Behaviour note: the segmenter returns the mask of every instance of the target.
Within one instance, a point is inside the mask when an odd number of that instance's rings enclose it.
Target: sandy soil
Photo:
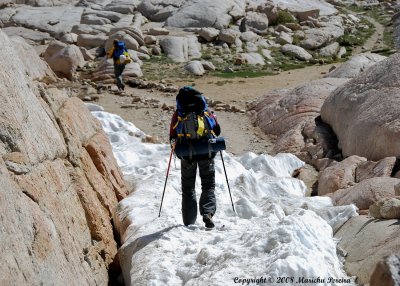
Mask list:
[[[237,106],[239,108],[244,109],[247,102],[256,100],[268,91],[276,89],[292,87],[305,82],[323,77],[333,65],[316,65],[302,69],[283,72],[278,75],[254,78],[237,78],[227,80],[215,77],[205,76],[189,82],[176,82],[175,84],[179,86],[187,85],[194,82],[196,88],[203,93],[208,98]],[[218,120],[222,128],[222,136],[226,138],[229,152],[236,154],[241,154],[247,151],[251,151],[257,153],[271,153],[272,147],[272,140],[257,127],[252,126],[249,118],[246,114],[226,112],[216,112]],[[139,128],[149,135],[154,137],[158,137],[160,142],[167,143],[170,119],[172,115],[172,111],[164,111],[160,108],[141,107],[139,108],[123,108],[121,107],[132,102],[132,98],[127,96],[120,96],[111,94],[107,94],[101,98],[98,103],[104,107],[106,111],[118,114],[128,121],[132,122]],[[152,92],[149,90],[135,89],[127,87],[126,92],[128,95],[132,94],[138,96],[143,99],[156,99],[168,105],[175,105],[175,97],[164,93],[156,92]]]

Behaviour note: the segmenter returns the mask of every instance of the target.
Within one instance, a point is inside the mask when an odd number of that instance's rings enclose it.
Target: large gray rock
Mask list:
[[[165,21],[166,26],[185,28],[188,27],[213,27],[219,29],[226,28],[233,20],[233,16],[244,15],[245,1],[241,0],[189,0],[175,13]]]
[[[112,21],[106,18],[100,17],[96,15],[92,14],[85,14],[87,15],[82,15],[81,22],[81,24],[94,25],[100,25],[111,24],[112,22]]]
[[[268,24],[269,24],[267,16],[265,14],[254,12],[248,12],[246,15],[246,29],[247,29],[261,35],[267,34],[268,32]]]
[[[301,46],[306,49],[312,49],[310,50],[317,49],[323,47],[332,42],[336,40],[340,37],[344,35],[344,28],[342,22],[342,18],[337,16],[329,18],[329,22],[323,24],[323,27],[319,28],[315,28],[309,29],[305,31],[305,39],[300,42]]]
[[[50,43],[44,54],[44,58],[54,72],[60,76],[65,77],[71,80],[74,76],[75,71],[79,67],[84,67],[85,61],[81,51],[76,45],[68,45],[57,41],[53,41],[55,42]]]
[[[96,69],[91,76],[91,80],[94,81],[99,81],[114,82],[115,78],[114,71],[114,67],[113,60],[111,59],[104,59]],[[124,80],[131,78],[135,78],[143,76],[143,74],[140,67],[140,64],[136,62],[132,62],[132,63],[127,64],[124,70],[123,75]]]
[[[26,43],[26,42],[23,38],[16,36],[10,38],[15,49],[15,53],[21,58],[24,69],[27,75],[34,79],[41,79],[45,78],[51,79],[55,79],[55,75],[50,68],[48,64],[37,56],[36,52],[33,47]]]
[[[339,50],[339,43],[335,42],[323,48],[319,51],[319,55],[322,57],[335,57],[337,54]]]
[[[239,38],[241,34],[238,30],[232,29],[222,29],[219,34],[218,39],[228,44],[235,44],[237,39]]]
[[[176,62],[184,62],[188,61],[189,57],[188,52],[188,42],[186,37],[182,37],[170,36],[160,40],[160,45],[162,48],[165,54],[171,59]]]
[[[285,0],[273,0],[276,6],[284,10],[286,9],[292,12],[308,11],[317,9],[320,11],[320,15],[332,15],[337,13],[337,11],[333,5],[328,3],[324,0],[293,0],[289,1]]]
[[[133,14],[140,2],[140,0],[113,0],[112,2],[107,4],[104,8],[104,10],[109,11],[111,11],[123,14]]]
[[[139,29],[133,28],[124,28],[122,29],[118,29],[112,30],[110,31],[110,35],[106,41],[104,47],[106,51],[108,51],[112,48],[114,39],[115,40],[122,41],[124,41],[127,48],[127,49],[131,49],[139,52],[139,48],[146,45],[143,34],[142,33]]]
[[[397,220],[376,220],[373,218],[365,216],[352,217],[348,222],[343,225],[335,235],[336,238],[340,239],[339,246],[347,252],[344,268],[349,275],[353,275],[358,277],[359,283],[364,284],[369,283],[371,275],[377,264],[381,259],[387,256],[400,251],[400,238],[399,240],[400,226]]]
[[[207,28],[202,28],[199,32],[199,36],[206,40],[207,42],[211,42],[215,40],[219,34],[219,30],[211,27]]]
[[[103,45],[105,50],[108,51],[112,48],[114,40],[120,41],[124,41],[127,49],[138,51],[140,47],[140,45],[136,39],[129,34],[124,31],[118,31],[107,38]]]
[[[85,9],[83,14],[82,15],[82,19],[86,16],[90,16],[89,15],[102,19],[105,19],[110,21],[111,22],[115,23],[119,21],[126,16],[122,14],[116,12],[110,11],[97,10]],[[81,19],[81,22],[82,24],[82,20]]]
[[[270,25],[271,24],[276,24],[276,23],[278,19],[278,9],[277,5],[272,2],[265,2],[259,4],[256,9],[257,12],[262,13],[267,16]]]
[[[7,3],[23,4],[32,6],[37,7],[43,7],[58,6],[71,4],[75,4],[79,1],[77,0],[72,0],[74,1],[66,0],[2,0],[1,2],[0,0],[0,4]]]
[[[387,198],[391,198],[395,196],[395,192],[394,187],[396,184],[400,183],[400,179],[384,177],[376,177],[374,178],[366,179],[355,185],[345,189],[337,190],[331,197],[336,205],[342,205],[355,204],[359,209],[364,210],[368,210],[371,205],[382,199]]]
[[[203,65],[200,61],[192,61],[185,65],[185,70],[189,72],[191,74],[199,76],[203,75],[205,72]]]
[[[242,41],[247,42],[255,42],[261,37],[259,36],[255,33],[251,31],[249,31],[241,33],[240,38]]]
[[[355,171],[355,176],[356,182],[360,182],[366,179],[376,177],[391,177],[394,168],[396,163],[396,157],[388,157],[376,162],[370,161],[364,162],[358,165]]]
[[[110,25],[94,25],[81,24],[77,25],[74,25],[71,30],[71,32],[79,35],[80,34],[88,34],[93,35],[104,34],[108,34],[112,28],[112,26]]]
[[[76,44],[78,39],[78,35],[74,33],[67,33],[63,35],[60,39],[61,42],[68,44]]]
[[[373,65],[387,58],[378,54],[370,53],[364,53],[362,54],[356,55],[350,58],[350,59],[328,74],[326,77],[345,78],[352,78],[357,76],[364,71]]]
[[[312,9],[306,10],[308,9],[301,10],[297,10],[292,12],[293,15],[301,22],[309,20],[310,18],[317,19],[320,15],[320,11],[317,7],[316,9]]]
[[[7,27],[2,29],[3,32],[9,36],[19,36],[23,38],[27,41],[27,43],[34,45],[35,44],[42,43],[40,42],[51,40],[52,38],[49,33],[37,31],[22,27]]]
[[[280,33],[277,39],[278,43],[282,45],[288,44],[292,44],[293,43],[293,39],[292,36],[287,33],[283,31],[281,32]]]
[[[281,51],[285,54],[292,56],[300,60],[305,61],[312,59],[312,55],[306,51],[306,50],[301,47],[295,45],[289,44],[285,44],[285,45],[281,47]]]
[[[58,37],[67,32],[70,32],[73,26],[80,23],[83,8],[67,6],[63,7],[35,7],[23,6],[15,9],[15,14],[10,19],[8,24],[12,24],[42,31],[48,33],[54,37]]]
[[[267,134],[277,136],[274,152],[289,152],[298,154],[301,152],[306,152],[306,134],[313,132],[305,132],[305,129],[315,129],[315,119],[319,114],[320,108],[324,101],[334,89],[347,81],[342,79],[322,79],[309,82],[293,88],[270,91],[259,100],[255,102],[250,109],[252,123],[258,126]],[[317,136],[314,140],[317,141]],[[306,156],[301,156],[302,159]]]
[[[396,286],[400,285],[400,271],[399,273],[400,265],[400,253],[396,253],[382,259],[376,266],[371,276],[369,286],[378,286],[383,285],[392,286]]]
[[[199,39],[195,36],[189,36],[185,38],[187,38],[188,46],[188,58],[191,59],[196,59],[201,58],[202,55],[201,50],[202,47],[198,40]]]
[[[54,88],[48,89],[43,85],[31,80],[26,66],[13,44],[1,30],[0,33],[0,93],[6,95],[0,97],[0,198],[0,209],[5,210],[0,217],[1,230],[0,235],[0,285],[108,285],[109,270],[117,252],[117,244],[114,239],[111,214],[118,201],[126,196],[126,189],[112,152],[108,139],[97,122],[78,98],[69,98],[67,94]],[[33,52],[28,60],[33,63],[41,61]]]
[[[138,6],[137,8],[139,12],[152,21],[161,22],[165,21],[166,19],[175,14],[179,7],[185,3],[185,0],[167,0],[169,1],[161,0],[143,0]]]
[[[339,140],[339,146],[342,150],[344,156],[357,155],[365,157],[371,160],[378,160],[386,157],[397,156],[400,152],[400,142],[398,138],[400,122],[400,111],[398,107],[400,103],[400,54],[397,53],[373,66],[366,71],[343,86],[334,91],[326,100],[321,110],[322,119],[332,127]]]
[[[333,193],[340,189],[344,189],[349,187],[355,184],[356,178],[355,179],[356,169],[361,163],[366,162],[365,158],[357,156],[350,156],[342,161],[332,165],[326,168],[321,172],[319,176],[318,191],[318,195],[322,196],[326,194]]]
[[[369,214],[374,217],[378,219],[400,219],[400,196],[396,196],[398,197],[390,197],[382,198],[369,207]]]
[[[244,63],[251,65],[265,65],[264,57],[261,54],[253,52],[251,53],[243,53],[238,55],[238,56],[243,62]]]
[[[104,47],[108,38],[106,35],[102,34],[93,35],[89,34],[79,34],[77,38],[77,45],[88,49],[100,47]]]

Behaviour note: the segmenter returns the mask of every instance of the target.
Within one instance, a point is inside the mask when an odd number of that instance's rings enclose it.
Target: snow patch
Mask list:
[[[91,113],[100,120],[105,131],[109,136],[116,159],[127,180],[135,182],[136,191],[120,202],[115,211],[114,219],[123,244],[119,251],[119,255],[126,285],[235,285],[234,279],[272,277],[276,282],[263,285],[292,285],[293,283],[278,283],[276,277],[292,277],[295,281],[302,277],[310,279],[318,277],[348,278],[342,269],[342,265],[336,253],[336,242],[333,237],[333,229],[337,229],[352,216],[357,215],[355,206],[334,207],[329,197],[304,198],[306,187],[302,181],[291,177],[292,172],[305,164],[292,154],[279,154],[275,157],[250,153],[237,157],[223,153],[228,177],[237,214],[233,212],[220,155],[215,158],[217,211],[214,217],[217,229],[206,231],[199,215],[196,224],[188,227],[183,226],[181,212],[180,160],[173,160],[165,194],[161,216],[158,215],[170,151],[169,145],[142,143],[143,133],[131,123],[126,122],[119,116],[99,111]],[[199,176],[196,181],[196,189],[200,195],[201,186]],[[309,285],[336,285],[328,282]],[[342,283],[339,285],[354,285]]]

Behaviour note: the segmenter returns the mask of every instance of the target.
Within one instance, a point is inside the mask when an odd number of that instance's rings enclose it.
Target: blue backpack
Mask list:
[[[119,60],[120,56],[124,54],[127,50],[124,42],[122,41],[117,41],[119,42],[115,45],[114,50],[113,57],[114,61],[115,61]]]

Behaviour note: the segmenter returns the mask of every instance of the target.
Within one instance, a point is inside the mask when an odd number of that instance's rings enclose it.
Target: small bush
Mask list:
[[[295,17],[289,12],[285,10],[279,10],[278,13],[277,24],[294,23],[298,22],[297,21]]]

